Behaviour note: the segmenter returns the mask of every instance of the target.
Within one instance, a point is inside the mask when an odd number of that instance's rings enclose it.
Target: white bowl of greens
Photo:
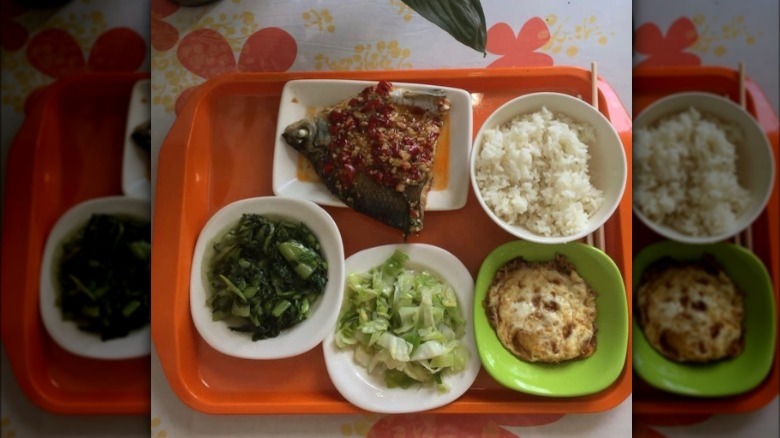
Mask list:
[[[113,360],[130,359],[148,355],[151,350],[150,320],[151,207],[149,201],[119,196],[112,196],[91,199],[75,205],[60,217],[49,233],[44,249],[40,277],[40,312],[44,326],[51,337],[64,349],[73,354],[94,359]]]
[[[315,347],[335,323],[341,302],[344,280],[344,256],[342,240],[336,224],[326,211],[312,202],[278,197],[259,197],[240,200],[224,206],[208,220],[201,232],[194,250],[190,288],[190,307],[193,321],[202,338],[214,349],[226,355],[249,359],[278,359],[299,355]]]
[[[443,406],[459,398],[474,382],[481,365],[474,338],[472,313],[474,282],[467,268],[453,255],[442,248],[425,244],[391,244],[360,251],[347,259],[345,265],[347,276],[343,303],[338,322],[322,343],[329,376],[337,389],[349,402],[365,410],[382,413],[405,413],[423,411]]]

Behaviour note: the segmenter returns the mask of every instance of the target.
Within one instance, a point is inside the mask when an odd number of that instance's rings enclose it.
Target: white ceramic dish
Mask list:
[[[335,345],[335,324],[329,331],[323,342],[323,349],[327,369],[333,383],[341,394],[351,403],[365,410],[381,413],[408,413],[428,410],[443,406],[457,399],[472,385],[481,367],[473,330],[473,304],[474,282],[468,270],[456,257],[443,249],[428,244],[392,244],[371,248],[354,254],[346,260],[346,273],[363,272],[382,263],[397,249],[409,254],[409,263],[417,267],[428,269],[452,285],[458,297],[460,307],[467,322],[464,340],[470,353],[465,371],[446,377],[445,382],[450,386],[449,391],[441,393],[435,388],[412,387],[408,389],[386,387],[381,376],[370,375],[365,368],[354,362],[354,351],[350,349],[342,350]]]
[[[143,199],[151,200],[151,163],[150,156],[137,145],[131,138],[132,133],[137,126],[150,120],[151,91],[149,79],[136,82],[132,90],[128,110],[122,166],[122,190],[126,195]]]
[[[618,206],[625,190],[627,175],[626,156],[620,138],[608,119],[590,105],[580,99],[565,94],[549,92],[540,92],[521,96],[507,102],[492,113],[483,124],[475,138],[470,159],[470,171],[471,183],[480,204],[488,216],[504,230],[521,239],[539,243],[563,243],[575,241],[595,231],[609,219]],[[593,186],[603,191],[604,201],[601,207],[591,215],[586,227],[576,234],[565,236],[545,236],[536,234],[521,226],[507,223],[494,214],[484,201],[476,182],[475,167],[476,158],[480,150],[484,131],[499,127],[517,116],[538,111],[544,106],[553,113],[562,113],[580,123],[584,122],[592,126],[596,134],[596,145],[589,145],[590,158],[588,162],[590,181]]]
[[[73,354],[94,359],[128,359],[150,355],[151,343],[150,325],[131,332],[127,337],[102,341],[98,335],[79,330],[74,322],[62,320],[60,309],[56,303],[58,292],[56,277],[56,264],[61,256],[63,240],[70,236],[72,232],[86,224],[92,214],[96,213],[117,214],[124,214],[151,221],[151,215],[149,201],[125,197],[104,197],[93,199],[77,204],[60,217],[50,232],[44,249],[40,277],[40,312],[45,327],[50,336],[63,348]]]
[[[751,195],[750,202],[743,213],[736,219],[734,227],[719,234],[710,236],[693,236],[684,234],[671,227],[651,221],[634,203],[633,211],[640,220],[652,230],[668,239],[680,242],[697,244],[714,243],[727,239],[739,233],[749,226],[761,214],[767,203],[772,191],[775,175],[774,159],[771,146],[761,127],[751,115],[734,102],[715,94],[695,92],[670,95],[661,99],[648,106],[639,114],[634,123],[634,130],[653,125],[661,117],[685,110],[692,106],[739,126],[743,132],[743,141],[737,145],[737,175],[740,185],[748,190]]]
[[[308,200],[324,205],[345,207],[345,205],[320,182],[300,181],[297,176],[298,153],[282,139],[282,134],[287,126],[307,116],[312,111],[334,104],[354,96],[369,85],[376,85],[375,81],[329,80],[294,80],[286,83],[282,93],[277,125],[276,140],[273,165],[273,191],[278,196]],[[468,156],[472,133],[472,104],[470,96],[466,90],[429,85],[394,82],[394,87],[415,90],[428,90],[437,89],[444,90],[451,103],[449,118],[450,142],[447,186],[442,190],[430,190],[425,211],[461,209],[465,204],[468,193],[468,179],[465,171],[468,165]]]
[[[312,202],[278,197],[258,197],[236,201],[223,207],[208,220],[201,232],[194,250],[190,288],[190,307],[193,321],[202,338],[214,349],[226,355],[249,359],[274,359],[290,357],[306,352],[319,344],[336,321],[342,300],[344,285],[344,253],[342,240],[336,224],[327,212]],[[212,309],[207,305],[208,281],[206,277],[205,262],[210,256],[214,240],[236,225],[244,213],[260,214],[273,219],[285,218],[304,223],[317,238],[321,246],[323,255],[328,264],[328,280],[324,293],[312,306],[307,319],[284,331],[277,337],[252,342],[250,334],[231,331],[225,321],[212,321]]]

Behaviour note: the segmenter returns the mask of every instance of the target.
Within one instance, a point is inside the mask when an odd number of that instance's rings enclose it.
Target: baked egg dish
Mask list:
[[[743,351],[743,319],[744,313],[743,294],[714,259],[708,256],[700,261],[683,262],[665,258],[650,266],[644,273],[638,290],[637,305],[640,325],[650,345],[665,357],[678,362],[704,363],[737,356]]]
[[[595,352],[597,326],[596,294],[577,272],[572,263],[563,255],[557,253],[554,260],[541,262],[529,262],[522,258],[515,258],[500,268],[493,279],[483,303],[490,323],[502,345],[520,359],[530,362],[555,363],[588,357]]]

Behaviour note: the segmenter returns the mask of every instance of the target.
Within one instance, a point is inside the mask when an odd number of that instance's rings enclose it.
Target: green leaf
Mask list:
[[[408,6],[422,16],[448,33],[461,43],[485,55],[487,35],[485,19],[480,0],[401,0]]]
[[[401,371],[392,369],[385,370],[384,379],[386,384],[388,388],[392,388],[399,387],[403,389],[407,389],[416,382],[411,378]]]

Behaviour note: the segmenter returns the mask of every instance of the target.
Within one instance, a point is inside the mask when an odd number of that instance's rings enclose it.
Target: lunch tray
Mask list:
[[[15,376],[25,394],[39,407],[50,412],[73,414],[141,414],[150,412],[150,357],[111,361],[95,360],[74,355],[59,347],[45,330],[39,312],[39,285],[41,258],[48,233],[62,214],[77,203],[91,198],[121,194],[121,168],[130,92],[136,81],[149,77],[148,73],[77,74],[32,94],[27,103],[25,121],[14,139],[8,156],[2,234],[2,338]]]
[[[492,111],[510,99],[529,92],[554,91],[580,96],[591,102],[591,72],[576,67],[548,67],[524,69],[299,73],[233,73],[214,78],[199,87],[176,120],[160,150],[153,236],[153,309],[152,338],[163,369],[174,392],[190,407],[206,413],[241,414],[286,413],[343,413],[360,411],[340,396],[328,377],[321,346],[290,359],[255,361],[226,356],[209,347],[198,334],[190,316],[189,289],[191,263],[196,240],[207,219],[223,206],[241,198],[272,195],[272,166],[277,116],[282,88],[291,79],[343,79],[421,83],[460,88],[470,91],[474,105],[474,134]],[[631,355],[627,355],[622,373],[612,385],[598,393],[583,397],[561,398],[533,396],[510,390],[497,383],[483,369],[470,389],[456,401],[435,411],[442,413],[535,413],[590,412],[607,410],[621,403],[631,392]],[[464,209],[426,213],[425,230],[408,240],[438,245],[458,256],[475,278],[481,262],[492,249],[514,238],[490,221],[471,191]],[[401,233],[347,208],[325,207],[335,220],[342,234],[346,258],[364,248],[404,241]],[[605,225],[606,250],[621,270],[631,302],[631,189],[629,184],[619,209]],[[631,120],[612,88],[602,80],[598,81],[599,110],[613,122],[631,159]]]
[[[777,396],[780,379],[780,348],[775,348],[775,360],[769,374],[760,385],[750,391],[736,396],[713,398],[702,398],[677,395],[650,386],[638,374],[634,373],[632,402],[634,414],[708,414],[746,412],[761,408]],[[668,68],[636,68],[633,73],[633,110],[636,115],[654,101],[669,94],[694,91],[710,92],[729,97],[732,101],[739,102],[739,75],[737,71],[720,67],[704,67]],[[777,175],[774,189],[766,208],[752,226],[753,239],[753,251],[762,261],[769,270],[774,290],[776,307],[780,301],[778,289],[780,283],[780,206]],[[746,108],[756,119],[767,135],[772,146],[776,163],[776,169],[780,169],[780,153],[778,147],[779,128],[777,116],[759,86],[748,78],[745,82]],[[665,239],[651,230],[635,217],[633,221],[633,253],[637,253],[650,244]]]

